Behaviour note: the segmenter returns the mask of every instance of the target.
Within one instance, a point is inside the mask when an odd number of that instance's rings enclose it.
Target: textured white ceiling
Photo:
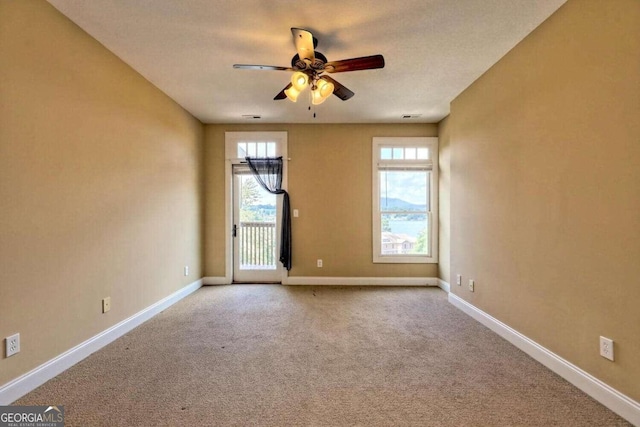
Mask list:
[[[249,122],[278,123],[346,123],[437,122],[448,114],[451,101],[567,0],[406,0],[399,2],[384,2],[377,0],[325,0],[321,1],[259,0],[90,0],[48,0],[60,11],[199,119],[206,123],[248,123],[241,115],[261,115],[262,119]],[[303,95],[296,104],[287,100],[273,101],[273,97],[289,83],[290,73],[285,71],[253,71],[232,69],[234,63],[289,66],[295,51],[290,30],[291,26],[309,29],[319,41],[317,48],[329,61],[378,54],[385,55],[386,66],[382,69],[335,74],[331,76],[357,94],[347,102],[333,96],[315,109],[318,117],[314,118]],[[404,120],[402,114],[420,114],[420,119]]]

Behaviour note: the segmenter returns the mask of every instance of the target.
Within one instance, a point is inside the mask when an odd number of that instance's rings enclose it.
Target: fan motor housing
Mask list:
[[[315,70],[323,70],[325,65],[328,61],[326,57],[322,53],[315,51],[314,53],[315,59],[313,63],[308,65],[309,67]],[[299,54],[297,54],[292,57],[291,64],[292,68],[300,70],[305,70],[308,66],[306,62],[300,58]]]

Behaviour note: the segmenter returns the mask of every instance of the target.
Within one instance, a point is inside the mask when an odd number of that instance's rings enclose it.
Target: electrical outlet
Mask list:
[[[189,276],[189,267],[188,265],[184,267],[184,276]]]
[[[109,311],[111,307],[111,301],[110,297],[105,297],[107,298],[103,298],[102,303],[102,312],[105,313]]]
[[[18,333],[11,336],[5,338],[5,342],[6,346],[5,351],[6,357],[12,356],[20,352],[20,334]]]
[[[294,209],[293,212],[293,217],[299,217],[299,211],[298,209]]]
[[[318,259],[317,262],[317,266],[318,268],[322,268],[323,266],[323,261],[322,259]]]
[[[458,274],[456,280],[457,285],[460,286],[462,283],[462,275]]]
[[[610,359],[608,360],[614,361],[614,344],[613,340],[610,339],[602,336],[600,336],[600,355],[605,358]]]
[[[468,285],[469,291],[474,292],[475,283],[473,279],[470,279]]]

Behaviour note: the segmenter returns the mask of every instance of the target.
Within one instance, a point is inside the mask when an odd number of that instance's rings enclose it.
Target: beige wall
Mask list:
[[[147,81],[44,1],[1,1],[0,10],[0,337],[20,332],[23,351],[11,358],[0,358],[0,385],[30,370],[201,277],[201,178],[200,167],[203,126]],[[112,311],[101,315],[101,298],[112,297]],[[191,276],[183,277],[183,265],[191,266]]]
[[[451,164],[451,274],[476,279],[475,294],[452,284],[454,293],[639,402],[640,396],[640,153],[640,2],[636,0],[570,0],[453,102],[449,120],[452,153]],[[598,338],[602,334],[615,340],[616,362],[611,362],[598,355]]]
[[[439,250],[438,277],[451,285],[450,260],[450,242],[451,220],[450,204],[451,194],[451,170],[450,166],[451,158],[450,131],[449,118],[447,117],[438,123],[439,162]]]
[[[292,209],[299,209],[300,217],[292,219],[293,244],[293,266],[290,276],[383,277],[437,277],[437,264],[373,264],[372,259],[372,234],[371,145],[373,136],[437,136],[437,124],[403,124],[394,125],[206,125],[205,130],[205,198],[206,202],[205,239],[205,276],[224,276],[224,131],[251,131],[264,130],[288,132],[288,152],[291,160],[288,164],[288,178]],[[316,268],[316,261],[320,257],[324,262],[324,268]]]

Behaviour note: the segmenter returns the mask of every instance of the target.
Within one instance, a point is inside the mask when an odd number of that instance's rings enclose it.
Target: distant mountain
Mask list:
[[[426,210],[426,205],[419,205],[408,202],[401,199],[393,198],[384,198],[384,197],[380,199],[381,207],[386,210],[409,211],[422,211]]]
[[[273,205],[259,204],[258,205],[254,205],[250,207],[254,209],[265,210],[275,210],[277,206]]]

